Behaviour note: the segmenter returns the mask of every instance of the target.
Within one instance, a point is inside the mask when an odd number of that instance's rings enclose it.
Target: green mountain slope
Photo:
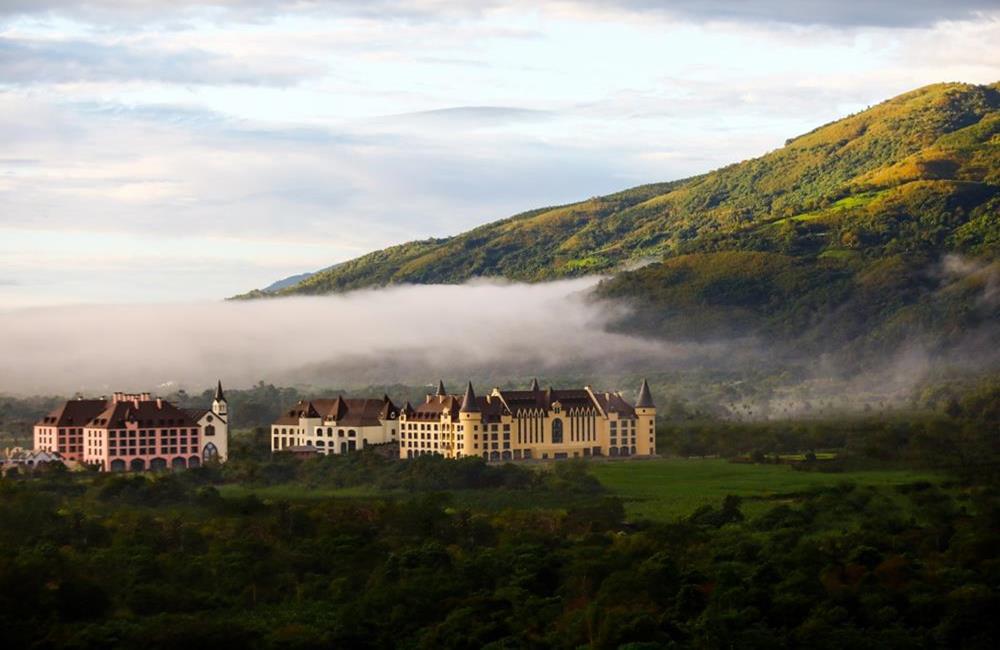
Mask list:
[[[276,295],[317,294],[398,283],[453,283],[479,276],[500,276],[516,280],[535,281],[611,271],[632,260],[733,250],[760,250],[811,260],[821,271],[839,264],[850,266],[859,256],[868,259],[921,251],[931,256],[946,251],[990,257],[997,251],[997,193],[1000,177],[1000,85],[939,84],[915,90],[791,140],[780,150],[694,178],[639,187],[569,205],[531,211],[476,228],[454,237],[413,242],[371,253],[314,275]],[[242,297],[263,295],[255,291]]]

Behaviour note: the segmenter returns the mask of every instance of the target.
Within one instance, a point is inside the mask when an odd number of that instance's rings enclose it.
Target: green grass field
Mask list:
[[[774,506],[786,495],[791,499],[795,494],[814,488],[851,482],[860,486],[889,487],[924,480],[940,482],[944,476],[933,472],[888,469],[833,473],[795,471],[788,465],[760,465],[731,463],[720,459],[659,459],[659,460],[592,463],[591,470],[604,486],[624,500],[629,518],[671,521],[687,516],[703,505],[719,505],[725,496],[732,494],[745,498],[742,508],[745,515],[752,517]],[[564,508],[590,501],[592,496],[537,492],[528,496],[520,490],[454,490],[451,494],[455,506],[476,510],[495,511],[506,509]],[[407,492],[386,492],[367,486],[344,488],[316,488],[295,484],[253,488],[236,485],[219,486],[223,497],[233,498],[254,494],[263,500],[366,499],[377,497],[408,498]]]
[[[774,506],[777,498],[817,487],[832,486],[842,482],[852,482],[860,486],[893,486],[923,480],[940,482],[942,475],[931,472],[904,470],[878,470],[837,473],[802,472],[785,465],[760,465],[731,463],[720,459],[663,459],[657,460],[595,464],[591,471],[607,488],[624,499],[629,517],[668,521],[686,516],[702,505],[718,505],[725,496],[732,494],[745,498],[742,510],[748,516],[754,516]]]

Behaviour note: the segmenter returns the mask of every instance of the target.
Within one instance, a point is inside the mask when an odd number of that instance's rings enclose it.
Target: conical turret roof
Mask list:
[[[214,398],[217,401],[226,401],[225,398],[221,382],[221,378],[218,382]]]
[[[648,384],[647,380],[643,378],[643,380],[635,406],[637,408],[655,408],[655,407]]]
[[[479,407],[477,403],[476,398],[471,381],[469,381],[467,387],[460,410],[461,413],[470,413],[479,412]]]
[[[439,384],[437,390],[436,395],[440,396],[444,396],[447,394],[445,386],[443,382],[443,380],[439,380]]]
[[[530,388],[531,391],[535,392],[539,391],[539,384],[537,378],[533,378],[532,381]]]

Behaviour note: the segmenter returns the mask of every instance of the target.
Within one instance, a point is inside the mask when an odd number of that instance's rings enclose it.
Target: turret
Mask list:
[[[467,387],[460,410],[460,413],[475,413],[479,412],[479,409],[473,387],[470,380]]]
[[[460,447],[463,451],[463,456],[480,455],[487,447],[482,429],[482,415],[470,380],[467,387],[459,412],[459,423],[463,429],[460,433],[463,437],[463,441]],[[478,449],[476,443],[483,443]]]
[[[655,442],[656,434],[655,429],[656,409],[647,380],[643,379],[635,405],[635,410],[637,418],[637,454],[642,455],[650,455],[655,454]]]

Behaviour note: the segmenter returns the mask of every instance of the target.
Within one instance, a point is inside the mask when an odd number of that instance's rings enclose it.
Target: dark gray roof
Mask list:
[[[635,406],[637,408],[653,408],[655,407],[647,381],[644,378],[643,380]]]
[[[473,387],[470,380],[467,387],[460,410],[463,413],[481,412],[477,402]]]

